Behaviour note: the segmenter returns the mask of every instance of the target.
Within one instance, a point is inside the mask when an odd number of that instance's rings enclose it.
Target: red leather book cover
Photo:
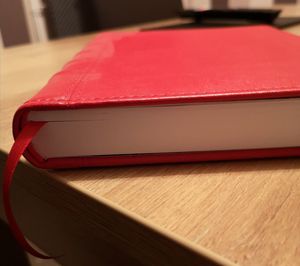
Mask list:
[[[300,38],[267,26],[254,26],[219,29],[179,30],[136,32],[111,32],[101,33],[93,40],[55,75],[50,80],[40,92],[17,110],[13,123],[14,135],[16,137],[27,122],[27,112],[34,110],[52,110],[111,107],[116,106],[130,106],[192,103],[295,97],[300,96]],[[26,158],[35,165],[44,168],[57,168],[127,164],[137,164],[226,159],[236,159],[260,157],[299,155],[298,148],[237,151],[203,152],[115,156],[80,158],[56,158],[45,160],[30,147],[25,154]]]

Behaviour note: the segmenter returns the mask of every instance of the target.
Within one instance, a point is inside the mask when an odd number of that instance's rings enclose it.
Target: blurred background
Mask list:
[[[55,39],[90,32],[130,25],[146,22],[178,17],[178,12],[184,9],[202,10],[216,8],[270,8],[275,4],[280,4],[284,3],[293,4],[300,3],[300,0],[162,0],[152,0],[150,1],[134,0],[54,0],[0,0],[0,15],[1,45],[5,47],[32,42],[46,41],[50,39]]]

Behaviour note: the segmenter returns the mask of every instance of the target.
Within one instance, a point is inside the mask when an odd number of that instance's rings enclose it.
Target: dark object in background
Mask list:
[[[300,17],[280,17],[278,18],[274,21],[272,25],[278,28],[284,28],[289,27],[291,26],[300,24]]]
[[[270,9],[269,10],[241,9],[234,10],[228,9],[222,10],[216,10],[194,11],[186,11],[180,13],[181,17],[194,19],[194,22],[190,23],[181,24],[164,27],[159,29],[201,28],[222,27],[242,26],[253,25],[266,24],[274,26],[278,28],[283,28],[288,27],[294,25],[300,24],[300,17],[278,17],[281,11],[282,10]]]
[[[217,19],[218,20],[222,19],[229,20],[244,20],[262,22],[268,23],[272,23],[280,14],[281,10],[277,9],[214,9],[210,10],[198,11],[189,10],[181,12],[180,15],[182,17],[189,17],[193,18],[197,22],[208,20],[213,20]]]
[[[52,39],[112,28],[158,20],[178,17],[179,12],[183,10],[181,0],[153,0],[149,1],[131,0],[63,0],[43,0],[45,7],[44,11],[48,29],[49,38]],[[186,24],[180,24],[163,28],[198,28],[236,26],[264,24],[270,24],[282,28],[300,23],[300,18],[277,18],[280,11],[271,9],[267,10],[249,10],[245,9],[235,10],[226,9],[227,4],[223,6],[219,4],[216,10],[209,10],[198,12],[181,12],[180,14],[185,17],[187,16],[194,18],[195,22]]]
[[[97,31],[104,29],[134,24],[142,23],[150,21],[171,18],[178,17],[178,11],[182,9],[181,0],[153,0],[149,1],[131,0],[63,0],[44,0],[45,10],[44,10],[48,28],[49,35],[50,39],[74,35],[86,32]]]

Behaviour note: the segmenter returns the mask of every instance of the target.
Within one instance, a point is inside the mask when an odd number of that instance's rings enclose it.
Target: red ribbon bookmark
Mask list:
[[[26,149],[30,144],[32,139],[38,132],[46,122],[28,122],[17,137],[10,151],[4,170],[3,177],[4,175],[3,186],[3,198],[4,208],[8,223],[14,236],[19,243],[27,252],[36,257],[43,259],[53,259],[53,257],[44,255],[33,248],[25,238],[24,235],[18,225],[14,216],[10,200],[10,187],[12,183],[13,175],[20,158]]]

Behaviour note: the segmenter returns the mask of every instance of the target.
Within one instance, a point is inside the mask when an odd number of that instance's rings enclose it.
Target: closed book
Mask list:
[[[300,38],[280,31],[268,26],[254,26],[219,29],[166,30],[142,32],[102,32],[57,73],[49,81],[37,94],[18,109],[13,119],[13,133],[16,140],[8,161],[6,176],[11,176],[17,160],[23,152],[28,161],[39,168],[67,168],[140,164],[186,162],[209,160],[224,160],[292,156],[300,156]]]
[[[300,155],[300,125],[299,121],[300,109],[300,38],[266,26],[221,29],[158,31],[125,33],[111,32],[100,34],[58,73],[52,77],[46,86],[16,112],[13,123],[15,139],[29,121],[46,122],[35,137],[24,155],[33,164],[42,168],[67,168],[72,167],[156,163],[265,157]]]

